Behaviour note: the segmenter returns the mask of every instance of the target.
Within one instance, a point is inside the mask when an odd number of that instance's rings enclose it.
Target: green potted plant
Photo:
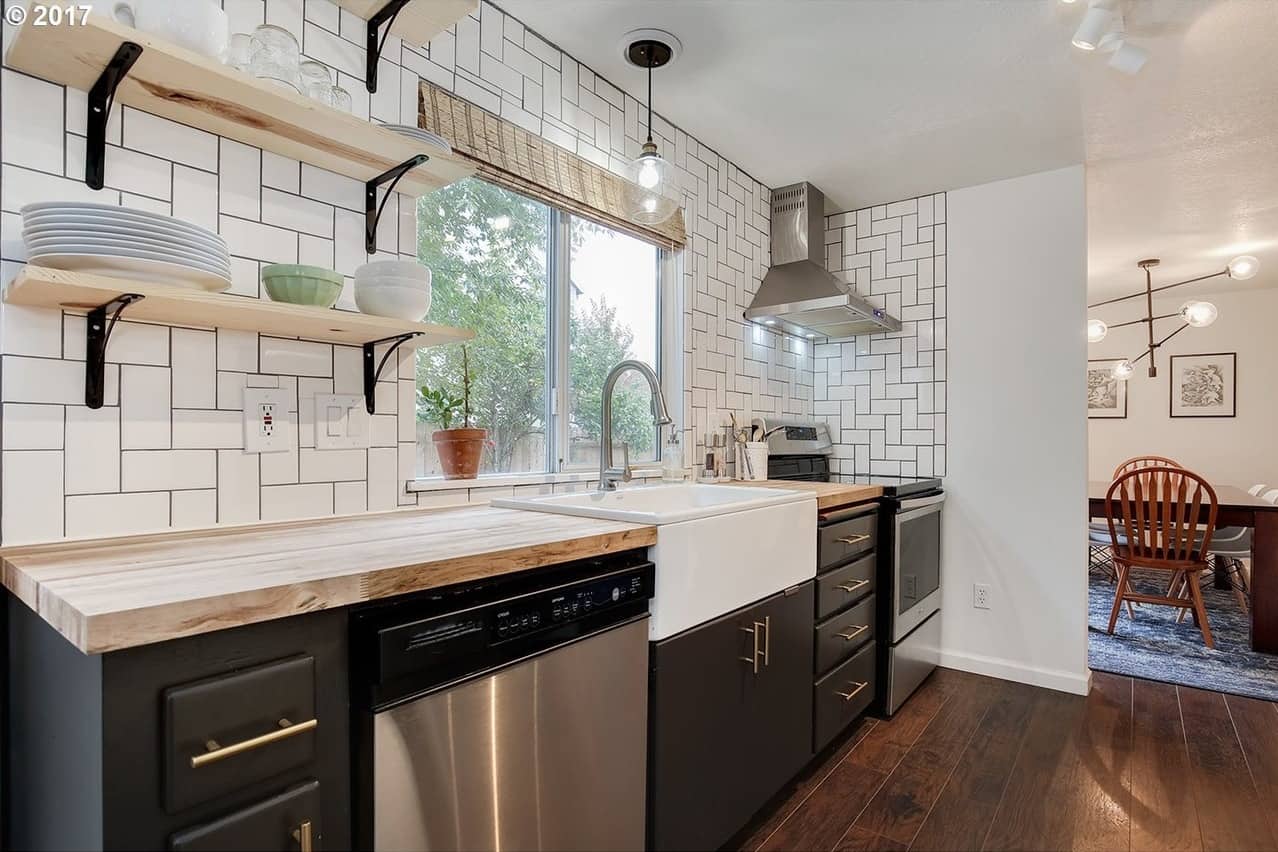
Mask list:
[[[470,393],[471,381],[467,349],[463,347],[462,395],[458,396],[443,388],[437,387],[433,390],[425,386],[420,389],[423,412],[428,420],[442,427],[431,435],[445,479],[473,479],[478,475],[483,449],[487,442],[487,430],[471,427]],[[461,425],[456,428],[452,424],[460,417]]]

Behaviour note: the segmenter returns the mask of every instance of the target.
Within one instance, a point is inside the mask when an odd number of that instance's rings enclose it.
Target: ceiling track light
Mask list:
[[[1110,30],[1115,17],[1114,9],[1108,2],[1092,2],[1085,13],[1083,18],[1072,39],[1072,44],[1081,50],[1091,51],[1096,49],[1104,37]]]
[[[1124,16],[1118,11],[1117,0],[1091,0],[1084,16],[1071,41],[1076,48],[1086,51],[1111,53],[1108,66],[1128,75],[1135,75],[1143,68],[1149,58],[1149,51],[1130,42],[1127,38]]]
[[[1145,274],[1145,287],[1141,291],[1087,305],[1090,309],[1138,298],[1145,298],[1146,314],[1142,319],[1109,325],[1098,319],[1089,319],[1087,325],[1088,342],[1093,343],[1103,341],[1111,329],[1140,324],[1147,325],[1147,342],[1144,353],[1134,359],[1122,359],[1114,366],[1113,377],[1124,381],[1134,374],[1135,364],[1149,357],[1148,376],[1157,377],[1155,361],[1156,350],[1186,328],[1200,328],[1210,326],[1218,319],[1219,311],[1213,303],[1202,300],[1190,300],[1184,303],[1176,313],[1155,316],[1153,312],[1153,294],[1174,288],[1222,276],[1243,280],[1251,278],[1258,272],[1259,262],[1254,256],[1239,256],[1230,261],[1226,268],[1217,272],[1153,288],[1151,270],[1159,265],[1159,259],[1155,258],[1140,260],[1137,265]],[[1156,322],[1177,317],[1183,324],[1159,340],[1155,341],[1154,326]]]

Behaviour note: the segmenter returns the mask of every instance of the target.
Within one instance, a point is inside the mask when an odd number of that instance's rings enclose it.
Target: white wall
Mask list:
[[[0,307],[0,365],[3,408],[0,540],[9,544],[82,537],[486,500],[518,486],[476,487],[408,493],[404,482],[414,476],[414,385],[411,359],[382,376],[370,450],[315,451],[308,426],[314,393],[360,393],[360,349],[220,330],[121,323],[107,348],[106,406],[93,412],[83,405],[83,317],[71,313],[4,305]],[[219,231],[231,246],[235,295],[259,299],[258,275],[263,262],[300,262],[337,268],[349,277],[364,260],[362,183],[127,107],[114,109],[107,129],[106,188],[94,193],[83,184],[86,94],[6,68],[0,74],[3,166],[0,170],[0,277],[9,280],[26,260],[19,210],[28,201],[79,200],[139,207],[181,217]],[[356,115],[375,120],[416,124],[419,82],[429,80],[602,166],[618,170],[639,151],[641,103],[488,3],[425,46],[388,38],[374,97],[364,90],[364,22],[328,0],[224,0],[236,33],[269,21],[300,36],[303,55],[329,65],[353,97]],[[746,326],[741,317],[767,267],[770,191],[705,144],[656,116],[654,133],[682,191],[689,242],[682,261],[682,342],[684,445],[692,454],[692,436],[718,424],[727,410],[803,414],[811,407],[811,355],[804,343]],[[291,452],[261,457],[242,452],[241,413],[243,386],[284,387],[292,396]],[[378,235],[378,256],[416,255],[414,205],[402,195],[387,206]],[[338,306],[353,308],[349,286]]]
[[[848,341],[815,345],[813,413],[825,419],[835,443],[832,468],[836,473],[942,476],[946,473],[946,347],[947,255],[946,194],[937,193],[826,217],[827,269],[846,280],[858,294],[902,321],[900,332],[860,336]]]
[[[1084,408],[1086,250],[1083,166],[1077,166],[949,192],[949,386],[947,503],[944,524],[943,665],[1083,694],[1089,682],[1086,661],[1086,426],[1079,414]],[[976,582],[990,585],[992,608],[978,611],[971,605]]]
[[[1145,372],[1147,362],[1138,363],[1136,374],[1128,381],[1128,416],[1124,419],[1088,419],[1090,479],[1107,480],[1120,462],[1137,455],[1153,454],[1171,457],[1215,482],[1247,488],[1262,482],[1278,488],[1278,450],[1273,439],[1278,432],[1278,394],[1275,390],[1275,370],[1278,366],[1278,289],[1258,289],[1216,293],[1197,291],[1191,286],[1177,294],[1154,300],[1154,315],[1173,313],[1190,297],[1210,299],[1219,309],[1219,318],[1211,327],[1186,329],[1157,351],[1158,377],[1150,379]],[[1237,416],[1233,418],[1173,418],[1169,417],[1170,356],[1216,352],[1237,352]],[[1142,325],[1113,330],[1104,341],[1088,346],[1090,358],[1135,357],[1140,352],[1145,333]],[[1091,315],[1113,323],[1137,318],[1143,313],[1144,301],[1136,301],[1093,310]],[[1163,320],[1156,328],[1156,340],[1176,328],[1175,320]]]

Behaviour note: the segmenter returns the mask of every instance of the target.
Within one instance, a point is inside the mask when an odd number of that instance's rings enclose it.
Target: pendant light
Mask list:
[[[671,34],[658,30],[637,30],[627,34],[622,43],[623,55],[628,62],[647,71],[648,83],[647,111],[647,137],[641,148],[639,156],[628,165],[626,176],[631,184],[627,189],[626,205],[628,216],[638,224],[653,225],[663,222],[672,216],[678,207],[670,197],[671,168],[669,162],[660,156],[652,135],[652,70],[668,64],[675,56],[680,43]]]

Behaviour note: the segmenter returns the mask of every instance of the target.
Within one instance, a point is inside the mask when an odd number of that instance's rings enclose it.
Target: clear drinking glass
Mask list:
[[[300,52],[297,40],[289,31],[275,25],[260,25],[254,31],[251,38],[250,61],[250,72],[256,77],[289,87],[299,92],[299,68]]]
[[[331,103],[331,92],[333,85],[331,73],[327,66],[322,63],[312,60],[301,61],[299,68],[299,75],[300,83],[303,93],[324,103]]]
[[[340,86],[336,85],[331,88],[331,105],[338,110],[350,113],[353,109],[353,105],[352,98],[349,92]]]
[[[252,36],[246,33],[238,33],[231,36],[224,61],[226,65],[244,72],[250,72]]]

